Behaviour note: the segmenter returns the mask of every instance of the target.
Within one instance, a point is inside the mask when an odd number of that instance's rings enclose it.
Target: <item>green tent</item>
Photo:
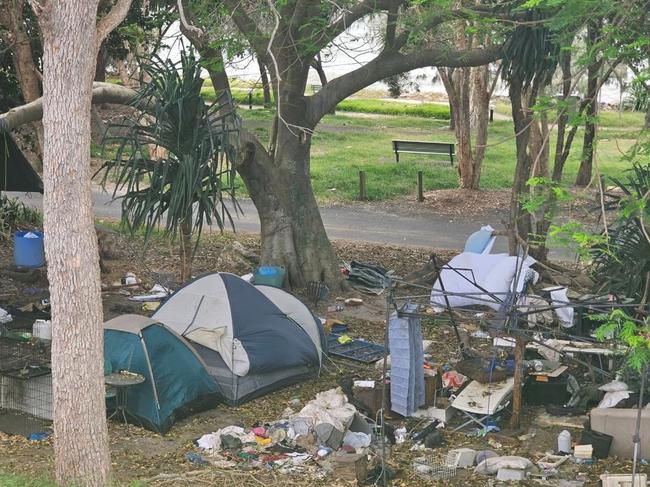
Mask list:
[[[140,374],[145,377],[145,382],[128,388],[127,395],[126,411],[130,421],[162,434],[166,433],[176,421],[195,412],[213,407],[218,401],[218,386],[206,370],[203,362],[183,338],[164,325],[141,315],[123,315],[104,323],[104,346],[105,360],[110,363],[110,367],[114,372],[125,370]]]

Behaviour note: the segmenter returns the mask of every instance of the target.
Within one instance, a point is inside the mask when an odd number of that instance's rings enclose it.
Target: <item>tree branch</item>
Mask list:
[[[223,4],[231,10],[230,16],[237,28],[247,40],[257,55],[265,59],[267,41],[266,37],[253,20],[249,12],[245,11],[240,0],[223,0]]]
[[[131,6],[132,0],[117,0],[117,1],[106,15],[100,19],[97,25],[96,50],[98,50],[103,42],[110,33],[121,24],[126,17]]]
[[[192,24],[188,18],[190,13],[183,4],[183,0],[177,0],[177,8],[179,13],[180,27],[181,32],[187,37],[194,46],[198,49],[203,46],[203,38],[205,34],[203,30]]]
[[[500,46],[464,51],[459,51],[451,49],[429,48],[408,54],[402,54],[391,51],[385,51],[367,64],[353,71],[332,80],[317,93],[311,97],[309,120],[315,124],[327,113],[334,109],[339,102],[373,83],[394,75],[420,68],[429,66],[466,67],[478,66],[490,63],[502,57],[502,50]]]
[[[3,114],[0,114],[0,133],[12,131],[24,124],[41,120],[43,115],[43,99],[42,97],[30,103],[14,108]],[[92,97],[92,104],[102,104],[106,103],[124,105],[129,105],[136,96],[136,92],[129,88],[109,83],[94,82],[93,86]],[[137,108],[147,111],[147,105],[142,105]]]
[[[352,23],[371,13],[387,10],[393,5],[398,7],[404,3],[404,0],[364,0],[351,9],[346,11],[339,19],[323,30],[323,34],[318,44],[322,48],[326,46],[329,42],[348,29]]]

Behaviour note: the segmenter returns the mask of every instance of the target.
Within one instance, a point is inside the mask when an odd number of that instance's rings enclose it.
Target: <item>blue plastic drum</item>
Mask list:
[[[42,267],[45,263],[44,248],[44,236],[42,232],[33,230],[31,231],[19,231],[15,233],[14,240],[14,262],[17,267],[34,268]]]

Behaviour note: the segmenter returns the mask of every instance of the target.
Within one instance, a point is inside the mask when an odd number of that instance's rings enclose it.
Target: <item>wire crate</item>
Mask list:
[[[414,459],[413,463],[413,467],[416,473],[423,478],[436,480],[447,479],[455,477],[457,468],[455,464],[455,458],[451,455],[447,454],[446,456],[442,457],[431,455],[424,456]]]

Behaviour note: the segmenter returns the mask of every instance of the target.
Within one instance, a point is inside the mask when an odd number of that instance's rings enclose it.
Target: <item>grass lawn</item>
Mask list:
[[[313,135],[311,170],[313,185],[317,197],[321,202],[354,201],[358,195],[358,170],[366,171],[367,193],[370,200],[382,200],[415,194],[418,170],[424,171],[425,190],[457,188],[458,177],[457,166],[452,167],[444,158],[413,154],[400,154],[400,164],[396,164],[390,140],[397,139],[455,142],[454,134],[448,130],[449,111],[447,105],[432,103],[413,104],[375,99],[346,99],[339,105],[336,114],[324,117]],[[614,175],[629,167],[630,163],[624,160],[624,153],[634,144],[643,124],[644,114],[637,112],[619,112],[606,111],[599,114],[600,124],[598,135],[597,167],[604,175]],[[488,146],[483,164],[481,185],[486,191],[511,188],[516,157],[513,123],[509,120],[495,120],[489,127]],[[259,108],[247,111],[249,86],[244,83],[233,83],[232,90],[235,99],[241,107],[239,111],[248,129],[253,131],[265,142],[268,138],[273,111]],[[582,128],[574,140],[572,151],[564,171],[564,183],[570,185],[575,180],[582,148]],[[496,105],[496,112],[510,116],[510,106],[500,100]],[[214,98],[214,89],[207,79],[202,90],[207,99]],[[259,107],[262,103],[262,89],[256,88],[253,92],[253,103]],[[238,180],[238,195],[247,196],[242,181]],[[552,133],[550,144],[552,155],[555,145],[555,137]],[[99,157],[100,148],[94,148],[93,155]]]
[[[358,196],[358,170],[366,171],[368,197],[373,201],[415,194],[418,169],[424,171],[425,190],[456,188],[458,178],[457,168],[446,161],[423,155],[400,154],[400,164],[396,164],[391,144],[392,139],[428,140],[455,142],[455,137],[448,129],[448,121],[412,116],[358,115],[339,112],[325,117],[313,135],[311,170],[314,191],[321,202],[352,201]],[[643,114],[626,113],[619,124],[615,123],[619,114],[606,113],[605,122],[599,133],[597,163],[601,173],[614,175],[631,165],[623,159],[623,153],[633,144],[641,126]],[[488,147],[483,165],[481,185],[483,189],[505,189],[511,187],[516,156],[512,121],[500,120],[490,124]],[[272,114],[270,110],[239,111],[246,124],[263,140],[267,140]],[[581,149],[581,132],[579,132],[565,169],[564,182],[569,185],[574,181],[578,168]],[[551,148],[555,143],[555,137],[551,136]]]

